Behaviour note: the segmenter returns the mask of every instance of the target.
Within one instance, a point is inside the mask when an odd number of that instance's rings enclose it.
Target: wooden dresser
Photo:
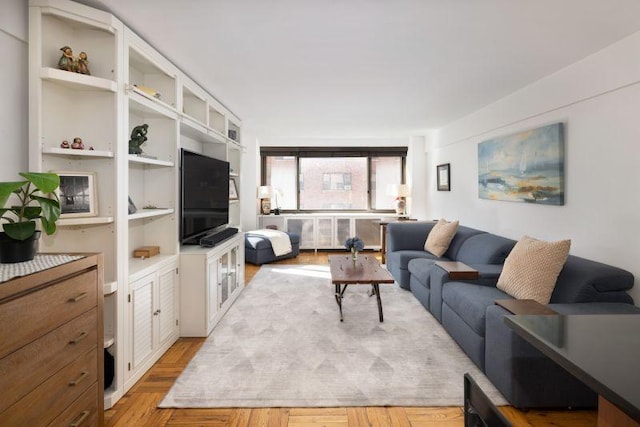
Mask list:
[[[82,254],[83,258],[35,273],[0,283],[0,426],[102,426],[104,422],[103,371],[103,269],[102,254]]]

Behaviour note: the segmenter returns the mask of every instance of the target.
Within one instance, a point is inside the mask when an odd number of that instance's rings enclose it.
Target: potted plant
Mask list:
[[[4,220],[2,227],[5,232],[0,232],[0,263],[8,263],[28,261],[34,258],[37,248],[37,244],[41,231],[36,229],[36,220],[40,220],[42,230],[49,235],[53,234],[56,229],[56,222],[60,215],[61,211],[58,195],[54,192],[61,182],[59,176],[54,173],[44,173],[24,172],[19,174],[25,180],[13,182],[0,182],[0,219]]]

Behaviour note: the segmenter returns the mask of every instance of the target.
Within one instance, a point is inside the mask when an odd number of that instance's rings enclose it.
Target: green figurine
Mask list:
[[[148,131],[148,124],[143,124],[133,128],[129,142],[129,154],[141,155],[143,152],[140,146],[145,143],[148,139],[146,135]]]

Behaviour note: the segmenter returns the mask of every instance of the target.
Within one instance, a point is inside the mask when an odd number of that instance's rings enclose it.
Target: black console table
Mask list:
[[[556,315],[552,316],[514,315],[505,316],[505,323],[531,344],[599,394],[598,426],[640,426],[640,330],[640,315],[611,315],[599,314],[597,315]]]

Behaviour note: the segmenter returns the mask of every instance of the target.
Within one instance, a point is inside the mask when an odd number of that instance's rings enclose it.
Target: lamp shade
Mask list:
[[[408,185],[406,184],[401,184],[397,186],[397,192],[396,196],[399,197],[406,197],[410,196],[410,189]]]
[[[260,199],[271,198],[271,187],[269,186],[259,186],[257,191],[259,200]]]
[[[406,197],[410,196],[410,189],[408,185],[406,184],[388,184],[387,187],[387,194],[394,197]]]

